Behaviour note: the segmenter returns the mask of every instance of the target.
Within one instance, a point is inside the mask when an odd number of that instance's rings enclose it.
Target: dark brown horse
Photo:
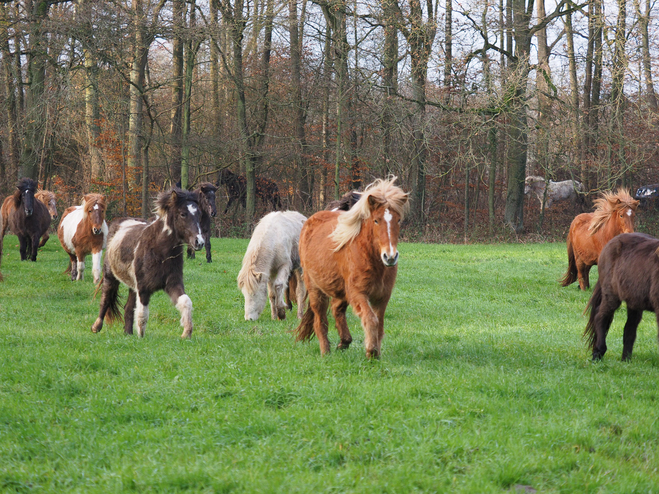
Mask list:
[[[565,287],[578,280],[581,290],[589,289],[589,272],[592,266],[597,264],[600,253],[605,245],[615,236],[622,233],[630,233],[634,231],[635,214],[639,201],[633,199],[626,189],[619,189],[616,193],[604,192],[601,197],[594,201],[596,209],[593,213],[583,213],[573,219],[567,238],[568,269],[560,284]]]
[[[212,222],[211,218],[215,217],[217,213],[216,202],[216,196],[217,186],[208,182],[203,182],[195,190],[200,199],[200,203],[201,217],[200,222],[206,253],[206,259],[208,263],[212,263],[211,248],[211,238]],[[195,259],[195,250],[189,245],[187,251],[188,258]]]
[[[102,293],[99,316],[91,328],[94,333],[101,331],[106,315],[109,322],[121,317],[118,305],[118,292],[121,281],[130,288],[124,311],[124,330],[126,334],[133,334],[133,323],[136,318],[138,335],[143,338],[149,315],[149,301],[154,292],[164,290],[181,314],[181,324],[184,329],[182,338],[190,338],[193,329],[192,316],[192,303],[185,291],[183,282],[184,244],[194,245],[197,250],[203,248],[204,242],[199,223],[200,219],[199,198],[196,193],[175,188],[160,194],[156,202],[157,218],[149,223],[141,219],[124,218],[111,223],[107,249],[103,269]]]
[[[384,333],[384,315],[396,280],[398,255],[397,247],[400,222],[408,208],[408,194],[394,185],[395,177],[385,181],[379,180],[368,186],[357,203],[348,212],[330,211],[320,211],[308,219],[301,231],[299,249],[305,284],[309,294],[309,306],[296,330],[296,341],[307,340],[315,333],[319,341],[321,354],[329,353],[327,308],[332,297],[332,309],[340,339],[338,349],[347,349],[353,340],[346,322],[346,311],[349,304],[360,318],[364,329],[366,354],[367,358],[380,356]]]
[[[225,185],[229,198],[224,211],[225,216],[232,203],[240,201],[243,207],[246,208],[246,179],[243,175],[238,175],[225,168],[220,171],[217,185]],[[255,181],[256,189],[256,197],[261,199],[265,204],[270,203],[273,210],[280,210],[282,206],[278,187],[273,181],[258,176]]]
[[[325,210],[330,211],[348,211],[353,205],[357,203],[361,196],[362,192],[356,190],[352,190],[344,194],[340,199],[332,201],[325,206]]]
[[[57,206],[56,201],[56,197],[54,193],[47,190],[40,190],[35,193],[35,198],[43,203],[47,207],[52,219],[54,220],[58,218]],[[14,206],[13,196],[8,196],[3,202],[2,206],[0,209],[0,214],[3,220],[3,225],[1,229],[3,237],[4,236],[9,226],[9,214],[14,211],[15,207]],[[43,247],[49,239],[49,235],[47,231],[43,236],[38,247]]]
[[[618,235],[608,243],[601,252],[598,265],[599,277],[587,306],[590,311],[589,320],[584,332],[584,336],[592,352],[593,361],[601,359],[607,350],[606,337],[616,311],[624,300],[627,307],[627,319],[623,332],[623,344],[622,361],[631,359],[638,326],[642,318],[643,310],[652,311],[659,317],[659,240],[648,235],[636,233]]]
[[[91,193],[84,196],[82,205],[69,207],[64,212],[58,228],[58,237],[63,248],[71,256],[67,271],[71,273],[71,280],[82,280],[84,275],[86,255],[92,254],[92,272],[95,285],[99,283],[101,274],[101,262],[102,252],[106,245],[108,233],[108,227],[105,220],[106,206],[105,196],[97,193]]]
[[[37,191],[37,183],[33,180],[28,178],[24,178],[18,183],[16,192],[12,196],[13,202],[13,210],[9,215],[9,227],[13,233],[17,235],[19,240],[21,260],[27,260],[36,261],[39,243],[41,238],[47,231],[50,225],[51,217],[46,206],[40,201],[35,199],[35,194]]]

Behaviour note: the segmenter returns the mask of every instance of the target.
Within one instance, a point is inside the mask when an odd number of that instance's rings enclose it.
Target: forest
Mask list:
[[[632,189],[657,182],[657,98],[653,84],[658,44],[652,0],[574,3],[570,0],[369,0],[20,0],[0,3],[0,45],[3,111],[0,117],[0,194],[11,194],[19,177],[30,177],[57,194],[60,209],[80,202],[82,194],[93,190],[107,195],[109,216],[150,216],[155,193],[178,182],[187,189],[206,181],[217,183],[223,169],[244,177],[245,206],[238,201],[224,213],[228,191],[220,183],[216,235],[244,236],[271,205],[259,195],[259,182],[275,183],[283,208],[312,213],[349,190],[362,188],[380,176],[395,175],[410,194],[411,212],[403,227],[404,239],[463,242],[515,238],[524,233],[561,238],[575,213],[588,209],[601,191],[622,187]],[[579,204],[566,202],[545,208],[523,190],[528,174],[555,180],[577,180],[584,185]]]

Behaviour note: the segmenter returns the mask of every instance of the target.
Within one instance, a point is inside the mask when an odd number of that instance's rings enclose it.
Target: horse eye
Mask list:
[[[376,224],[379,224],[378,220],[374,220],[375,225]]]

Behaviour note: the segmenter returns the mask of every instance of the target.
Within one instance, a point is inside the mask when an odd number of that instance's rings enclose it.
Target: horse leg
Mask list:
[[[40,237],[39,235],[34,234],[30,239],[30,245],[29,243],[30,251],[30,259],[32,262],[36,262]]]
[[[336,298],[334,298],[331,305],[332,309],[332,313],[335,319],[336,328],[340,338],[340,341],[336,349],[348,349],[353,340],[349,330],[346,319],[346,312],[348,305],[347,301]]]
[[[101,267],[102,249],[97,252],[92,252],[92,268],[93,278],[94,284],[99,284],[101,277]]]
[[[181,338],[190,338],[193,330],[192,311],[192,302],[188,295],[185,293],[183,284],[178,284],[171,287],[166,287],[165,292],[169,295],[171,300],[179,311],[181,315],[180,324],[184,329]]]
[[[328,337],[328,327],[327,310],[329,303],[329,298],[321,291],[317,289],[309,291],[309,306],[314,314],[314,331],[319,342],[320,350],[322,355],[330,353],[330,343]]]
[[[306,294],[306,288],[303,275],[300,269],[295,271],[294,275],[297,281],[296,292],[296,298],[298,307],[297,312],[297,318],[301,320],[304,314],[304,309]]]
[[[280,269],[272,285],[275,301],[275,309],[273,309],[273,319],[277,318],[283,321],[286,317],[286,305],[284,301],[284,290],[286,289],[290,275],[290,266],[285,266]],[[272,303],[272,297],[271,299],[271,305]]]
[[[145,334],[146,325],[149,317],[149,307],[148,307],[151,295],[151,292],[140,288],[137,293],[135,304],[135,315],[137,326],[138,337],[143,338]]]
[[[71,280],[74,281],[77,279],[77,258],[75,254],[69,254],[70,258],[69,270],[71,274]]]
[[[49,239],[49,234],[47,231],[41,239],[38,247],[41,248],[46,244]]]
[[[205,244],[206,257],[207,263],[212,263],[211,246],[211,236],[209,232],[208,234],[204,236]]]
[[[365,345],[367,358],[373,357],[378,358],[380,345],[378,333],[378,318],[371,308],[368,299],[363,294],[359,294],[349,302],[352,306],[356,314],[360,317],[365,336]]]
[[[26,251],[27,253],[28,240],[25,235],[21,234],[20,236],[19,234],[19,250],[21,258],[21,261],[25,261],[27,258]]]
[[[600,360],[607,351],[606,338],[616,310],[620,306],[621,302],[620,300],[610,296],[604,296],[594,320],[595,332],[595,342],[593,346],[593,351],[592,360]]]
[[[637,333],[637,328],[642,318],[643,314],[643,310],[633,310],[628,307],[627,310],[628,317],[623,332],[623,347],[622,360],[626,361],[631,359],[634,345]]]
[[[137,294],[133,289],[129,289],[129,293],[124,309],[124,334],[129,335],[133,335],[133,331],[135,311]]]
[[[384,337],[384,317],[387,305],[388,305],[388,299],[379,304],[375,309],[376,315],[378,319],[378,342],[377,347],[378,355],[382,354],[381,353],[381,347],[382,341]]]
[[[580,289],[584,291],[589,288],[589,278],[588,274],[591,266],[586,265],[583,261],[577,258],[576,260],[577,276],[578,281]]]
[[[75,280],[84,280],[85,261],[85,257],[84,252],[80,249],[76,249],[77,276]]]
[[[272,320],[278,320],[277,300],[274,283],[274,280],[270,279],[267,283],[268,297],[270,302],[271,310],[271,316]],[[285,313],[284,316],[285,318]]]
[[[116,316],[117,308],[118,291],[120,284],[119,280],[117,280],[108,268],[103,279],[99,316],[98,317],[92,326],[91,331],[97,333],[102,330],[104,320],[109,309],[110,311],[109,321],[111,321]]]

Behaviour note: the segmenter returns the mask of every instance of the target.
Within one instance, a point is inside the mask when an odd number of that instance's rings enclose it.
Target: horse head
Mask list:
[[[165,230],[169,234],[193,247],[197,251],[203,248],[205,242],[201,230],[200,223],[201,213],[199,196],[197,192],[192,192],[174,188],[169,191],[162,192],[159,196],[156,203],[157,204],[158,214],[165,224]]]
[[[386,204],[379,203],[372,195],[368,200],[371,211],[371,220],[373,224],[373,235],[375,244],[383,264],[387,267],[391,267],[396,266],[399,257],[399,253],[397,247],[402,216],[400,212],[390,207]]]
[[[106,205],[105,195],[96,193],[89,193],[83,197],[83,217],[87,217],[91,223],[92,231],[93,235],[99,235],[103,233],[103,225],[105,221]]]
[[[629,203],[623,202],[618,199],[618,206],[616,209],[615,216],[617,224],[617,229],[622,233],[634,233],[635,229],[635,215],[639,202],[638,200],[633,200],[631,204]]]
[[[538,176],[528,176],[525,180],[524,194],[528,194],[533,191],[537,193],[538,190],[540,193],[544,192],[545,182],[545,178]]]
[[[245,302],[244,319],[250,321],[254,321],[258,319],[268,300],[268,294],[267,285],[269,278],[268,273],[256,272],[252,263],[247,264],[249,265],[244,265],[240,272],[237,279],[239,288],[244,296]]]
[[[217,185],[227,185],[232,183],[235,179],[235,174],[228,169],[229,168],[220,169]]]
[[[33,216],[34,208],[35,193],[37,188],[37,182],[28,178],[22,178],[17,185],[17,190],[14,194],[14,204],[16,209],[22,206],[27,217]]]
[[[55,194],[49,191],[45,190],[41,190],[35,194],[36,198],[45,204],[52,219],[54,220],[58,218],[57,206],[56,202],[56,198]]]
[[[594,201],[595,209],[589,228],[590,235],[593,235],[601,229],[607,231],[612,237],[621,233],[634,233],[635,214],[639,204],[639,201],[632,198],[627,189],[621,188],[614,193],[609,191],[603,192],[601,197]]]
[[[205,197],[206,206],[208,214],[212,217],[215,217],[217,213],[216,202],[216,192],[218,187],[213,184],[208,182],[205,182],[200,185],[199,190]]]

